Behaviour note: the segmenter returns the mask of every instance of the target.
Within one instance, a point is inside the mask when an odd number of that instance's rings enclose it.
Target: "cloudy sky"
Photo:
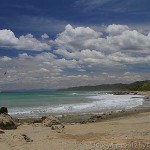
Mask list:
[[[0,90],[13,89],[39,89],[44,88],[48,89],[63,88],[84,85],[95,85],[107,83],[130,83],[139,80],[145,80],[150,79],[150,28],[150,0],[1,0],[0,9]]]

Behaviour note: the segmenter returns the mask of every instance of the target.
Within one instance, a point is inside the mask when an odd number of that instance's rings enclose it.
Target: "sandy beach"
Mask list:
[[[1,150],[28,150],[26,149],[33,150],[57,150],[55,149],[64,150],[88,150],[92,149],[94,150],[105,149],[115,149],[119,150],[124,149],[136,149],[140,150],[144,149],[149,150],[150,148],[150,112],[143,112],[145,113],[140,113],[128,116],[115,118],[110,120],[106,120],[102,122],[94,123],[81,124],[69,125],[65,125],[65,127],[61,133],[52,130],[48,127],[44,127],[39,124],[25,124],[20,126],[15,130],[5,130],[3,134],[0,134],[0,142]],[[26,142],[21,134],[25,134],[34,141],[32,142]]]
[[[32,124],[30,119],[30,121],[24,121],[19,125],[17,129],[11,130],[0,130],[0,150],[60,150],[133,150],[150,150],[150,109],[146,108],[147,109],[143,109],[137,110],[135,109],[129,112],[125,112],[123,111],[115,113],[107,114],[103,114],[103,118],[99,117],[101,115],[93,115],[84,117],[78,116],[79,121],[77,123],[77,117],[74,116],[74,121],[71,123],[69,119],[64,122],[65,119],[61,119],[65,126],[62,130],[58,131],[59,130],[53,130],[49,127],[45,127],[42,123],[36,123],[39,122],[34,120]],[[147,92],[146,95],[150,95]]]

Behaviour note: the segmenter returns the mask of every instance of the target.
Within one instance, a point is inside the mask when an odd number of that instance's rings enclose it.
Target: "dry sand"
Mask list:
[[[150,150],[150,112],[144,112],[142,113],[134,114],[127,116],[115,118],[96,123],[79,124],[71,125],[66,125],[64,130],[60,133],[58,133],[54,130],[51,130],[51,128],[42,126],[41,124],[25,124],[20,126],[15,130],[10,130],[4,131],[5,133],[0,133],[0,150],[102,150],[106,150],[110,149],[115,150],[140,150],[144,149],[146,150]],[[33,140],[33,142],[26,142],[22,134],[26,134],[29,138]]]

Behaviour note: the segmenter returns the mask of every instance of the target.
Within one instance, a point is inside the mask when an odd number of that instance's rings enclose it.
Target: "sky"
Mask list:
[[[119,83],[129,83],[141,80],[149,80],[150,70],[150,0],[31,0],[1,0],[0,9],[0,90],[31,89],[54,89],[72,87],[77,86]]]

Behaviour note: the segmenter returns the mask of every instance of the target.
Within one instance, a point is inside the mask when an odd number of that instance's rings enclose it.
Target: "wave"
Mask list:
[[[101,94],[93,96],[88,96],[87,99],[90,100],[85,103],[81,103],[65,104],[58,104],[46,106],[42,106],[21,108],[11,108],[9,112],[11,114],[18,117],[40,117],[44,115],[51,114],[56,114],[75,113],[80,113],[97,112],[97,111],[101,112],[105,110],[109,111],[109,110],[128,109],[141,105],[142,105],[143,101],[143,96],[138,95],[137,94],[135,98],[135,95],[122,95],[104,94]]]

